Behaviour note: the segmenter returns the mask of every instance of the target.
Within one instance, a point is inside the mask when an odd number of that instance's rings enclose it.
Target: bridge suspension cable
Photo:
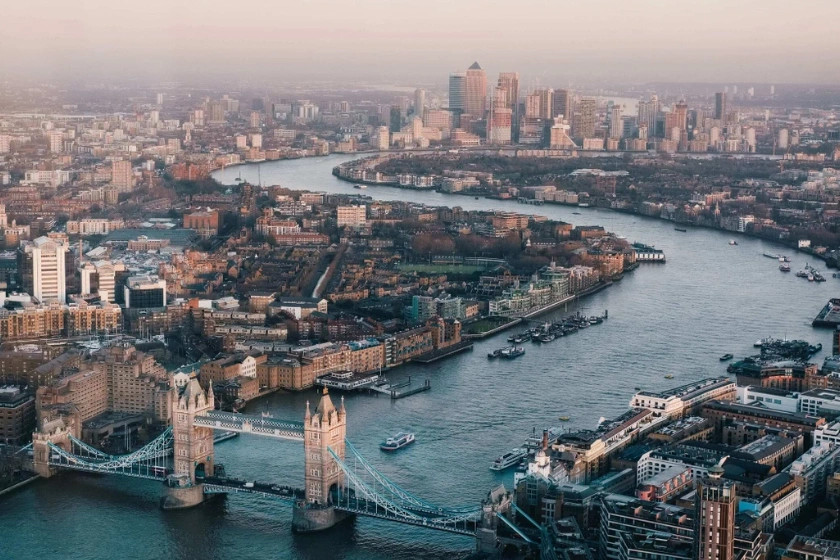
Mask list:
[[[349,441],[345,439],[346,450],[350,452],[351,456],[369,473],[371,477],[385,489],[396,497],[401,501],[423,511],[456,515],[467,514],[474,514],[480,511],[480,506],[468,506],[442,507],[418,497],[403,489],[373,467]]]

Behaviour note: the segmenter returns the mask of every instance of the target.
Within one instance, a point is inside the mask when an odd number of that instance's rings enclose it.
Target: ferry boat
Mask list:
[[[521,460],[528,456],[528,450],[524,448],[517,448],[499,457],[491,464],[490,469],[496,471],[502,471],[516,465],[518,465]]]
[[[792,270],[791,269],[790,265],[786,263],[782,263],[779,267],[779,270],[783,272],[789,272]]]
[[[508,359],[512,359],[524,355],[525,351],[524,347],[518,346],[502,349],[500,353],[500,357]]]
[[[720,357],[720,361],[726,361],[730,360],[734,358],[734,355],[730,353],[727,353]]]
[[[729,245],[738,245],[737,241],[733,239],[731,239],[730,238]]]
[[[415,441],[415,435],[411,433],[400,432],[394,436],[389,438],[379,446],[382,451],[395,451],[412,443]]]

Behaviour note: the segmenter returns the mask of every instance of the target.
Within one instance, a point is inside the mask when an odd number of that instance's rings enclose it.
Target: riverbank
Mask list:
[[[33,472],[28,472],[25,474],[29,476],[11,486],[10,486],[0,490],[0,496],[4,495],[9,494],[26,486],[34,482],[40,478],[40,476]]]

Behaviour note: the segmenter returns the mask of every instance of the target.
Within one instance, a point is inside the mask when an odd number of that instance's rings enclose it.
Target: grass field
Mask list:
[[[500,318],[484,318],[464,326],[463,331],[468,334],[481,334],[496,328],[506,323],[512,319],[508,318]]]
[[[452,264],[430,264],[408,263],[402,263],[397,266],[401,271],[408,272],[414,272],[430,274],[460,274],[467,275],[486,270],[484,266]]]

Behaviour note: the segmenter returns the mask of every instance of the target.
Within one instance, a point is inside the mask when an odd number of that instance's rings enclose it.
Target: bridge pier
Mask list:
[[[300,502],[296,502],[293,507],[292,526],[293,532],[299,534],[316,532],[326,530],[343,521],[352,517],[352,514],[337,510],[332,506],[317,506]]]
[[[164,487],[163,494],[160,500],[160,507],[164,510],[174,510],[191,508],[199,505],[203,503],[205,498],[203,484],[193,484],[186,475],[170,475],[164,483]]]

